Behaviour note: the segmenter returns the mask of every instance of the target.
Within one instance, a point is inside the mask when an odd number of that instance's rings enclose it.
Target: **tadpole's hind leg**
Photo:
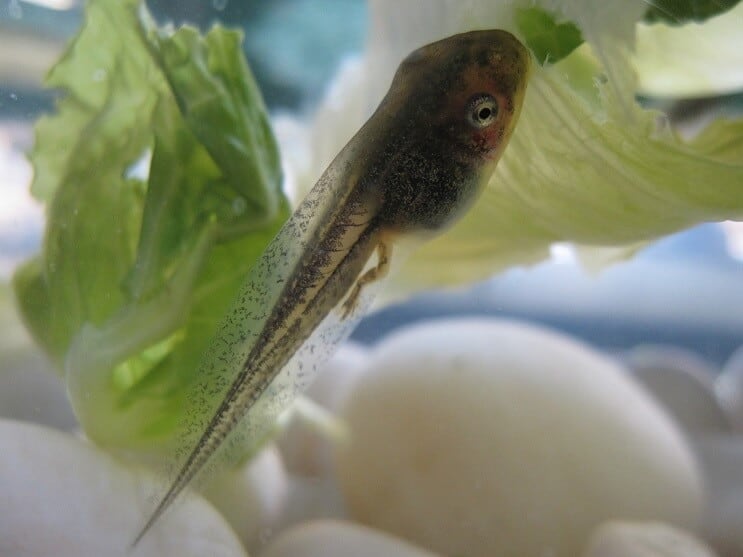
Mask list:
[[[359,277],[351,289],[342,306],[342,318],[344,319],[351,315],[357,306],[363,288],[367,285],[385,277],[389,272],[391,249],[384,241],[380,241],[376,247],[378,261],[376,266],[369,270]]]

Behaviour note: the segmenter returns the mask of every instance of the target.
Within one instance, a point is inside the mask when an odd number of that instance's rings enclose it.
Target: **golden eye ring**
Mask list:
[[[481,129],[490,125],[497,119],[499,111],[499,106],[497,101],[492,95],[485,93],[481,93],[476,95],[468,102],[466,114],[467,120],[470,125],[477,129]]]

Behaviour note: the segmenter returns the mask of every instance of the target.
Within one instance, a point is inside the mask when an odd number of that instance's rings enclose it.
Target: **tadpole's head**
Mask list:
[[[396,101],[397,108],[430,144],[435,151],[449,154],[461,162],[490,166],[499,159],[515,127],[525,94],[530,66],[530,53],[510,32],[499,30],[484,30],[459,34],[422,47],[410,54],[399,67],[389,93]]]

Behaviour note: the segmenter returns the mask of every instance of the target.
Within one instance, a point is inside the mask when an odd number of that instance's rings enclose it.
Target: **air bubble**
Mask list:
[[[212,4],[215,10],[219,11],[223,11],[226,7],[228,3],[228,0],[212,0]]]

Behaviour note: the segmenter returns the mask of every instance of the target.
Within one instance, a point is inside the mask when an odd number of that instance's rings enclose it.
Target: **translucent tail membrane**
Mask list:
[[[350,333],[380,284],[365,286],[351,316],[339,306],[360,275],[376,264],[373,256],[379,232],[374,228],[373,211],[364,212],[362,203],[348,201],[354,189],[348,179],[349,165],[336,163],[345,161],[351,148],[349,143],[261,256],[216,335],[199,369],[199,383],[189,402],[180,453],[181,463],[169,487],[132,543],[132,548],[137,544],[218,451],[229,455],[234,447],[253,447],[269,433],[277,417],[314,378],[318,368]]]

